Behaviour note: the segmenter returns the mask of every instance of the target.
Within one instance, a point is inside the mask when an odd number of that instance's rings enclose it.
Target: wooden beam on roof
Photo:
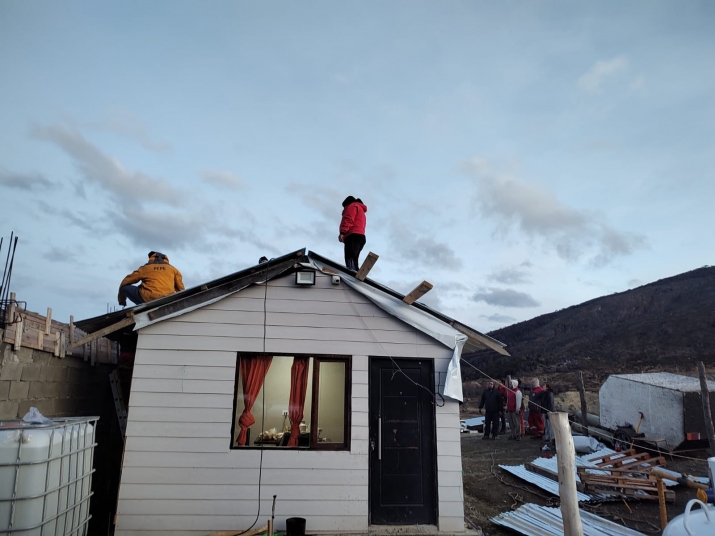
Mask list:
[[[378,255],[372,252],[369,252],[367,257],[364,261],[362,265],[356,274],[356,280],[364,281],[369,272],[377,261],[379,257]]]
[[[456,321],[449,322],[454,328],[468,336],[469,338],[474,340],[486,347],[497,352],[498,353],[505,356],[511,356],[505,348],[505,347],[493,339],[477,332],[467,326]]]
[[[420,284],[407,295],[403,298],[403,302],[411,305],[418,299],[428,292],[433,288],[432,284],[426,281],[424,281]]]
[[[256,268],[256,271],[239,279],[227,282],[199,293],[190,295],[176,300],[160,306],[146,313],[150,321],[154,321],[186,309],[200,305],[215,298],[246,288],[252,284],[265,282],[283,273],[287,270],[293,267],[296,261],[295,259],[289,259],[268,268]]]
[[[75,341],[70,341],[70,347],[75,348],[98,339],[135,323],[133,315],[127,317],[116,323],[89,334]]]

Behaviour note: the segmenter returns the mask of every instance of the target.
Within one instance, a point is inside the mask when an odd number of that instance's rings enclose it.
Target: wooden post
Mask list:
[[[711,457],[715,456],[715,430],[713,426],[713,423],[710,404],[710,399],[705,372],[704,365],[702,361],[698,363],[698,367],[701,390],[701,395],[704,419],[709,443],[709,449]]]
[[[668,523],[666,506],[665,499],[665,483],[661,477],[657,477],[657,482],[658,496],[661,528],[664,530]]]
[[[564,536],[580,536],[584,534],[579,512],[576,481],[575,452],[574,444],[568,421],[568,414],[561,412],[550,412],[549,416],[554,432],[556,440],[559,492],[564,531]]]
[[[581,407],[581,422],[583,430],[586,436],[589,436],[587,406],[585,394],[585,386],[583,378],[583,373],[580,371],[579,376],[578,389],[580,397]]]

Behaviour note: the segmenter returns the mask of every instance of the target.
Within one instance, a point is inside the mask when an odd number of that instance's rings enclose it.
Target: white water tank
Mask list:
[[[47,425],[31,424],[21,421],[0,421],[0,535],[34,536],[51,535],[86,535],[89,518],[89,503],[91,495],[91,482],[97,417],[58,419]]]

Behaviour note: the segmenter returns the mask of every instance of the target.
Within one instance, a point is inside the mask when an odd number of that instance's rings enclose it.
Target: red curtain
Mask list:
[[[251,410],[264,382],[267,373],[272,361],[272,356],[255,356],[253,357],[241,357],[239,366],[240,376],[242,381],[244,409],[238,421],[240,429],[239,435],[236,442],[237,446],[245,446],[247,438],[247,431],[249,427],[255,423],[255,419],[251,413]]]
[[[303,419],[303,415],[308,382],[309,362],[310,357],[294,357],[293,364],[291,370],[291,387],[289,401],[289,416],[291,424],[291,434],[287,446],[292,447],[298,446],[298,441],[300,432],[299,425]]]

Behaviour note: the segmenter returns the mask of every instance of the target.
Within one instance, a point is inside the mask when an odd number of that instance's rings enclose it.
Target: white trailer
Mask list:
[[[602,386],[599,392],[600,416],[601,426],[614,430],[628,422],[637,428],[641,412],[643,417],[638,431],[648,437],[664,439],[671,450],[687,440],[707,440],[707,436],[702,409],[700,385],[698,378],[663,372],[659,373],[629,374],[611,375]],[[715,381],[708,381],[711,411],[715,416]]]

